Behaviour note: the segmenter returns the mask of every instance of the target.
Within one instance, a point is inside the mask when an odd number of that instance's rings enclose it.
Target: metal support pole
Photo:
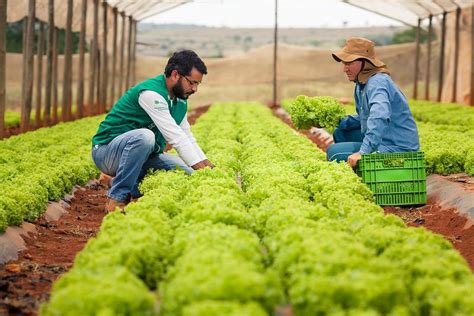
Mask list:
[[[446,23],[447,11],[443,12],[443,17],[441,31],[441,38],[440,53],[439,70],[438,83],[438,87],[437,102],[441,102],[442,91],[444,80],[444,65],[445,55],[446,33]]]
[[[129,89],[130,87],[131,68],[132,54],[132,38],[133,20],[132,16],[129,16],[128,31],[127,52],[127,57],[126,78],[126,85],[125,90]]]
[[[138,21],[134,21],[133,26],[133,33],[132,52],[132,67],[131,74],[132,86],[136,84],[136,54],[137,34],[137,27]]]
[[[36,12],[35,0],[29,0],[28,11],[28,18],[26,38],[26,50],[25,48],[26,56],[26,64],[24,92],[24,103],[22,104],[21,119],[21,131],[24,132],[28,131],[30,124],[30,117],[32,106],[33,85],[34,77],[33,79],[34,71],[34,28],[36,17],[35,18]]]
[[[122,20],[121,34],[120,51],[120,57],[119,61],[120,65],[119,70],[119,94],[121,94],[125,91],[124,84],[124,61],[125,41],[125,33],[126,21],[126,17],[124,12],[123,11],[120,15]]]
[[[37,44],[37,75],[36,88],[35,121],[35,125],[37,128],[40,127],[42,119],[41,118],[42,106],[41,101],[42,103],[42,94],[43,84],[42,80],[43,76],[43,64],[44,48],[45,36],[44,23],[39,20],[39,36]]]
[[[102,74],[100,98],[100,113],[104,113],[107,108],[107,99],[108,77],[108,52],[107,48],[108,44],[108,25],[107,21],[108,19],[107,15],[108,7],[107,1],[102,3],[103,17],[103,21],[102,25],[103,27],[102,32],[103,30],[102,45]]]
[[[72,96],[72,91],[71,87],[72,83],[72,29],[73,7],[73,0],[68,0],[67,5],[66,27],[65,38],[64,63],[63,89],[62,100],[63,107],[62,108],[62,120],[65,121],[70,120],[71,116]]]
[[[93,9],[93,36],[91,44],[91,48],[89,53],[90,57],[89,72],[90,80],[89,78],[88,95],[88,114],[96,114],[95,108],[94,95],[94,90],[96,83],[96,75],[98,48],[97,49],[98,29],[98,0],[94,0],[93,3],[94,8]]]
[[[81,27],[79,45],[79,65],[77,98],[76,102],[78,119],[84,117],[84,79],[85,57],[85,51],[86,31],[87,9],[87,0],[82,0],[81,7]]]
[[[111,104],[113,105],[115,101],[116,89],[116,72],[117,66],[116,68],[117,58],[117,42],[118,16],[118,12],[117,8],[113,8],[113,30],[112,59],[112,63],[111,90],[110,94],[111,100]]]
[[[58,53],[59,33],[59,29],[53,26],[54,31],[53,40],[53,53],[52,84],[52,121],[57,124],[58,121]]]
[[[471,63],[470,84],[470,100],[469,104],[474,106],[474,7],[471,7]]]
[[[421,23],[421,19],[418,19],[418,23],[416,31],[416,46],[415,61],[414,80],[413,97],[416,101],[418,97],[418,79],[419,69],[420,49],[420,41]]]
[[[6,94],[6,39],[6,20],[7,4],[7,0],[0,0],[0,139],[4,138],[5,122]]]
[[[276,106],[277,104],[277,62],[278,40],[278,0],[275,0],[275,16],[274,37],[274,41],[273,72],[273,95],[272,106]]]
[[[432,25],[432,20],[433,16],[429,14],[429,26],[428,30],[427,49],[426,71],[425,84],[425,100],[429,100],[430,98],[430,75],[431,55],[431,39],[433,30]]]
[[[48,0],[48,30],[47,53],[46,80],[45,95],[44,123],[49,126],[51,122],[51,108],[52,94],[53,60],[53,52],[54,34],[54,0]]]
[[[460,36],[459,34],[460,30],[460,21],[461,9],[458,7],[456,10],[455,34],[455,41],[454,62],[454,69],[453,88],[453,92],[451,102],[454,102],[453,103],[457,101],[457,84],[459,56]]]

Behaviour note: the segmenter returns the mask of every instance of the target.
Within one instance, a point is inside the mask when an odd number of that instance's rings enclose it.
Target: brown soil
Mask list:
[[[386,214],[394,214],[402,218],[405,223],[411,227],[423,227],[435,233],[442,235],[445,239],[449,240],[465,259],[473,272],[474,270],[474,221],[459,215],[455,209],[442,209],[436,201],[429,200],[425,206],[417,208],[383,207]]]
[[[104,216],[104,209],[106,198],[106,188],[97,181],[91,181],[89,185],[79,188],[69,202],[68,213],[64,215],[57,221],[48,223],[43,217],[35,223],[37,233],[25,238],[27,250],[20,252],[19,259],[0,266],[0,315],[37,315],[40,304],[48,300],[52,283],[71,267],[77,253],[82,250],[88,240],[97,234]],[[194,124],[198,117],[206,112],[210,105],[194,108],[188,115],[189,124]]]
[[[30,126],[26,132],[33,131],[44,127],[51,127],[59,123],[64,122],[68,122],[73,121],[78,119],[77,115],[73,114],[68,120],[62,121],[62,120],[55,123],[53,122],[48,126],[48,125],[45,121],[41,121],[38,126],[33,122],[31,122]],[[23,132],[20,126],[12,126],[10,127],[5,129],[3,135],[3,137],[0,137],[0,140],[8,138],[12,136],[21,134],[25,132],[24,130]]]
[[[106,189],[95,182],[77,190],[68,207],[68,212],[57,221],[48,223],[43,217],[35,223],[37,233],[25,238],[27,249],[19,254],[19,259],[0,267],[0,315],[36,315],[40,304],[48,300],[52,283],[63,273],[71,267],[76,254],[83,248],[88,239],[95,236],[105,215],[103,211],[106,198]]]
[[[21,134],[22,132],[20,127],[18,126],[12,126],[14,127],[10,127],[4,130],[3,138],[0,138],[1,139],[5,139],[15,135]],[[28,131],[32,131],[36,129],[35,127],[31,127]]]
[[[207,112],[211,104],[206,104],[208,105],[197,106],[199,107],[194,107],[192,110],[188,112],[187,117],[188,121],[190,125],[193,125],[200,116]]]
[[[433,232],[441,235],[452,243],[465,259],[473,272],[474,270],[474,221],[458,214],[456,209],[442,209],[438,201],[428,200],[426,206],[415,208],[384,207],[385,214],[394,214],[402,218],[408,226],[424,227]],[[444,177],[453,182],[461,183],[465,191],[474,191],[474,179],[464,174],[457,174]],[[327,140],[323,139],[318,135],[314,135],[308,130],[298,130],[300,133],[305,135],[322,150],[326,151],[328,145]],[[273,114],[278,117],[287,124],[294,129],[295,129],[288,114],[278,111],[278,107],[272,107]]]

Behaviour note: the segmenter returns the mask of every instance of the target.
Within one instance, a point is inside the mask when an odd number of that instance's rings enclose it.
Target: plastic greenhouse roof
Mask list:
[[[474,0],[385,0],[381,1],[367,0],[338,0],[365,10],[373,12],[411,26],[417,26],[418,20],[427,18],[431,15],[439,15],[445,12],[450,12],[455,11],[458,7],[462,9],[474,6]],[[116,7],[121,11],[139,21],[190,2],[194,2],[196,0],[137,0],[133,1],[127,0],[106,0],[111,6]]]
[[[106,0],[112,7],[116,7],[119,12],[125,12],[125,15],[132,16],[135,20],[139,21],[147,18],[161,13],[190,2],[194,2],[191,0],[136,0],[132,1],[128,0]]]
[[[474,0],[380,0],[376,1],[372,0],[338,0],[365,10],[373,12],[411,26],[417,26],[418,20],[427,18],[431,15],[439,15],[445,12],[450,12],[455,11],[458,7],[462,9],[474,6]],[[174,8],[183,4],[196,1],[194,0],[137,0],[133,1],[127,0],[105,0],[111,5],[118,8],[121,11],[125,11],[126,15],[131,15],[135,19],[139,21],[144,19]]]
[[[462,9],[474,6],[474,0],[337,0],[360,8],[392,19],[411,26],[417,26],[419,19],[424,19],[432,15],[438,15],[444,12],[452,12],[458,7]],[[203,0],[99,0],[100,3],[107,2],[111,8],[117,8],[119,12],[123,13],[127,16],[131,16],[137,22],[190,2],[198,2]],[[7,16],[7,22],[16,22],[28,15],[28,0],[16,0],[14,1],[8,1]],[[57,1],[55,4],[55,25],[64,29],[66,22],[67,1]],[[48,22],[48,0],[35,0],[36,6],[36,17],[44,22]],[[80,28],[80,20],[81,0],[73,0],[73,30],[77,32]],[[94,0],[87,0],[89,13],[88,16],[92,14],[92,4]]]
[[[414,26],[418,26],[418,19],[423,19],[427,18],[431,15],[438,15],[444,12],[451,12],[457,9],[458,7],[462,9],[472,7],[474,4],[474,0],[390,0],[378,1],[368,0],[340,0],[343,2],[360,8],[392,19],[408,25]]]

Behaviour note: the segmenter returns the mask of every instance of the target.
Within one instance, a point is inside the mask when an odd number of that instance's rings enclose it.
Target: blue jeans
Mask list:
[[[153,153],[155,142],[155,136],[153,132],[147,129],[137,129],[125,133],[114,138],[110,143],[103,145],[95,145],[92,149],[92,157],[95,164],[102,172],[114,177],[111,188],[108,192],[108,197],[121,202],[126,202],[130,198],[137,198],[141,195],[138,189],[138,185],[150,169],[155,170],[161,169],[166,170],[173,170],[177,167],[184,169],[186,173],[191,174],[194,170],[187,166],[182,159],[176,156],[164,153],[160,154]]]
[[[360,129],[350,130],[344,130],[336,128],[333,134],[334,142],[327,150],[327,159],[330,161],[347,161],[348,157],[352,154],[359,151],[362,144],[363,137]]]

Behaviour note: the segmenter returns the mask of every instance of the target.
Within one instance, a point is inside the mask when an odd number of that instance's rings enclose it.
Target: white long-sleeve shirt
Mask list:
[[[176,122],[169,111],[168,104],[166,100],[159,93],[149,90],[144,90],[140,95],[138,100],[140,105],[150,117],[167,142],[178,152],[178,154],[189,167],[207,158],[206,156],[199,146],[194,136],[191,131],[189,122],[187,121],[187,114],[179,125]]]

